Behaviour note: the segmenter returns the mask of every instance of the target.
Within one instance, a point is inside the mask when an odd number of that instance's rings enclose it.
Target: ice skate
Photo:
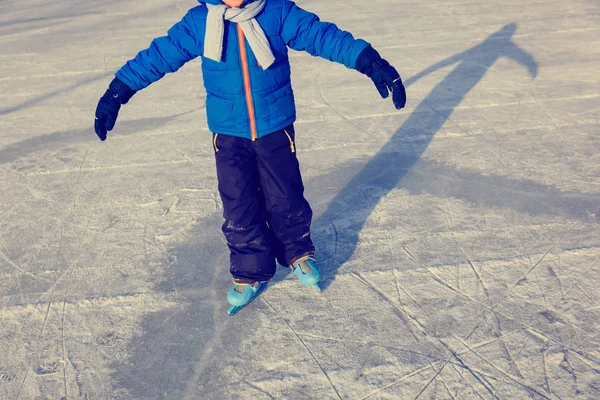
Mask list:
[[[227,299],[231,306],[228,311],[228,315],[234,315],[250,303],[265,289],[269,282],[240,282],[235,280],[228,293]]]
[[[315,259],[311,256],[306,256],[300,258],[295,261],[291,267],[294,273],[298,278],[303,285],[307,286],[311,286],[315,288],[319,291],[322,291],[318,283],[320,279],[320,272],[317,264]]]

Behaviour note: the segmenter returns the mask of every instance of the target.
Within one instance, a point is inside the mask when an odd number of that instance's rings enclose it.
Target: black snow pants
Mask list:
[[[272,278],[276,269],[276,261],[283,266],[289,266],[297,258],[314,253],[314,247],[310,237],[312,211],[304,195],[304,188],[295,149],[295,133],[292,125],[286,128],[253,141],[248,139],[221,134],[213,134],[213,140],[217,170],[218,186],[223,205],[224,223],[222,227],[230,252],[230,271],[235,279],[254,281],[266,281]]]

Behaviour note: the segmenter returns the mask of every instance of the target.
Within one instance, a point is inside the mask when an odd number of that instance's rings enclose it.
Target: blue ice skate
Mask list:
[[[240,283],[237,283],[234,279],[234,282],[228,293],[227,298],[228,301],[231,306],[228,311],[228,315],[234,315],[255,299],[267,286],[269,282]]]
[[[315,259],[311,256],[305,256],[295,261],[291,268],[302,284],[306,286],[311,286],[315,288],[319,291],[322,291],[318,283],[320,279],[320,272],[317,264]]]

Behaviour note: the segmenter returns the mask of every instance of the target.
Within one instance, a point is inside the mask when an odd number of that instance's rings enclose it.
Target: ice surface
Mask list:
[[[325,277],[323,293],[304,288],[284,269],[262,297],[233,318],[227,316],[228,254],[220,230],[222,219],[198,60],[139,93],[121,112],[115,131],[101,144],[93,132],[93,111],[117,68],[182,17],[196,1],[10,1],[0,4],[0,399],[596,399],[600,398],[600,156],[600,3],[591,0],[461,1],[347,0],[343,2],[300,0],[296,3],[371,42],[401,73],[408,88],[408,108],[399,112],[380,98],[369,80],[356,72],[298,52],[291,55],[298,112],[297,143],[309,199],[315,211],[314,236]]]

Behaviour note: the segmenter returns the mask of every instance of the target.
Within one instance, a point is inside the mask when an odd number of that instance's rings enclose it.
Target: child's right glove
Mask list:
[[[95,123],[94,125],[95,131],[99,138],[103,141],[107,138],[107,131],[111,131],[114,127],[121,105],[125,105],[136,92],[127,86],[127,85],[117,78],[115,78],[110,84],[108,89],[98,103],[95,115]]]
[[[380,56],[376,50],[369,46],[362,51],[359,55],[356,62],[356,69],[360,72],[368,76],[372,79],[380,94],[385,100],[389,95],[388,90],[392,92],[393,103],[397,109],[402,109],[406,103],[406,92],[400,76],[396,69]]]

